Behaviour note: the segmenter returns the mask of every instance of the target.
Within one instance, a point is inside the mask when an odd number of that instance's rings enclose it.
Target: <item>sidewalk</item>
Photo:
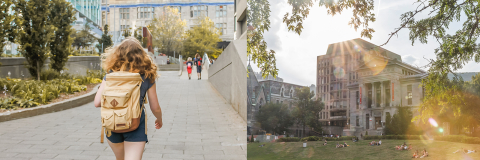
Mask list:
[[[186,80],[178,78],[178,71],[160,72],[161,76],[157,81],[157,92],[163,113],[163,128],[156,130],[154,126],[155,117],[148,109],[148,134],[149,142],[146,146],[143,159],[242,159],[246,159],[247,152],[246,139],[246,123],[216,91],[207,80]],[[111,160],[116,158],[107,143],[100,143],[100,110],[94,107],[93,102],[76,108],[48,114],[0,123],[0,159],[105,159]]]

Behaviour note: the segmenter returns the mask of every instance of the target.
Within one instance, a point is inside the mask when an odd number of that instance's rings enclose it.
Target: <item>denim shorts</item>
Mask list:
[[[144,142],[142,141],[148,142],[147,136],[145,132],[145,111],[146,110],[142,109],[142,113],[141,115],[139,127],[135,130],[130,132],[124,133],[116,133],[112,132],[110,137],[107,137],[107,139],[113,143],[121,143],[125,141],[132,142]]]

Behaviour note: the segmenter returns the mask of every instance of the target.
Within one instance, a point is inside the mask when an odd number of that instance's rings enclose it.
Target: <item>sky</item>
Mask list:
[[[275,50],[276,54],[276,65],[279,70],[278,75],[286,82],[305,86],[313,84],[316,84],[316,57],[325,54],[328,46],[330,44],[357,38],[361,38],[360,35],[361,27],[357,32],[347,24],[352,15],[352,11],[345,11],[340,15],[330,16],[324,7],[319,7],[317,2],[312,7],[308,16],[304,21],[304,27],[303,32],[299,35],[292,31],[288,31],[286,24],[282,21],[285,13],[290,12],[292,7],[288,5],[287,0],[269,0],[271,12],[270,15],[271,29],[263,34],[269,48]],[[372,39],[362,38],[363,39],[377,45],[381,45],[387,41],[389,33],[393,32],[400,24],[400,15],[408,11],[412,11],[416,8],[417,4],[413,4],[416,0],[375,0],[375,9],[376,21],[369,25],[376,31],[373,35]],[[412,43],[409,39],[409,30],[403,29],[398,35],[391,38],[388,44],[381,46],[384,48],[402,56],[402,61],[412,65],[421,67],[428,64],[427,59],[435,59],[434,49],[440,45],[431,37],[428,40],[429,44],[423,44],[419,42]],[[472,61],[464,66],[459,72],[476,72],[480,71],[480,65]],[[446,33],[453,33],[461,27],[463,23],[455,22],[450,25],[450,30]],[[428,16],[426,12],[415,18],[418,20]],[[255,65],[251,65],[255,72],[261,71]],[[421,68],[426,71],[428,68]]]

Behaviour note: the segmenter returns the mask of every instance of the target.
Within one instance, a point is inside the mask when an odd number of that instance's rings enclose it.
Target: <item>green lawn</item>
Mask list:
[[[323,142],[318,141],[312,142],[307,142],[307,148],[302,148],[303,142],[287,142],[283,143],[279,142],[274,143],[251,143],[247,145],[247,149],[248,153],[247,158],[250,160],[266,160],[285,159],[289,160],[302,159],[356,159],[360,160],[367,159],[382,159],[386,160],[403,159],[410,159],[414,151],[418,149],[420,154],[424,147],[430,155],[425,159],[440,160],[444,159],[453,160],[457,160],[480,159],[480,153],[472,153],[468,154],[458,153],[454,154],[453,152],[463,147],[467,149],[473,149],[480,151],[480,145],[438,141],[406,140],[407,144],[412,144],[413,150],[409,151],[398,151],[394,149],[395,146],[403,144],[404,140],[382,140],[382,146],[368,146],[368,143],[372,140],[364,140],[362,141],[358,142],[344,141],[351,146],[344,148],[335,148],[337,141],[329,141],[327,146],[322,146]],[[266,144],[263,148],[258,146],[262,144]],[[338,142],[343,143],[343,141],[339,141]]]

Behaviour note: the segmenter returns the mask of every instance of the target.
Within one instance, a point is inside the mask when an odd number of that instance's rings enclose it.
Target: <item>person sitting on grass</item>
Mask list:
[[[339,143],[339,142],[337,142],[337,148],[342,148],[344,146],[340,144]]]
[[[379,140],[377,145],[381,145],[381,139]]]
[[[345,141],[343,145],[345,147],[347,147],[348,146]]]
[[[327,145],[327,140],[325,138],[325,141],[323,145]]]
[[[408,148],[407,149],[407,150],[411,150],[412,148],[411,143]]]
[[[412,157],[413,158],[418,158],[418,151],[419,150],[415,151]]]
[[[428,153],[424,147],[424,150],[422,152],[422,156],[419,158],[423,158],[428,157]]]

